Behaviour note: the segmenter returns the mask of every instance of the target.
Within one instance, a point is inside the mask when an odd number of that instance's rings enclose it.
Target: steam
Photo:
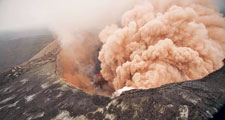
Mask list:
[[[124,13],[121,21],[122,27],[118,27],[117,25],[112,25],[105,28],[99,35],[103,45],[98,59],[101,61],[101,72],[103,76],[109,83],[112,86],[117,90],[125,87],[129,87],[141,89],[154,88],[165,84],[190,80],[199,79],[220,68],[224,65],[222,61],[225,57],[225,20],[215,7],[207,0],[152,0],[148,1],[145,1],[137,5],[132,9]]]
[[[90,0],[78,0],[74,1],[72,0],[71,3],[74,3],[62,9],[55,8],[57,14],[63,14],[63,18],[58,18],[57,15],[49,14],[53,16],[49,18],[57,18],[49,20],[53,22],[49,25],[56,35],[57,39],[61,44],[62,50],[59,55],[59,63],[62,68],[61,69],[62,77],[69,82],[87,92],[92,94],[96,94],[96,93],[105,95],[105,94],[109,95],[113,92],[113,87],[103,86],[104,93],[99,93],[99,91],[95,89],[95,87],[92,82],[93,82],[93,75],[100,73],[100,68],[98,58],[98,52],[100,49],[102,44],[99,40],[98,35],[101,30],[107,25],[114,23],[119,23],[120,19],[122,15],[126,10],[130,9],[135,2],[135,0],[124,0],[119,3],[112,0],[100,0],[96,1]],[[59,3],[60,7],[64,2],[63,0],[62,3]]]
[[[52,8],[52,13],[50,12],[48,16],[49,18],[50,23],[49,24],[51,29],[54,31],[64,47],[71,44],[71,41],[75,41],[79,42],[83,40],[83,33],[89,33],[97,35],[100,31],[102,29],[107,25],[114,23],[119,23],[119,20],[124,12],[132,6],[135,2],[135,0],[124,0],[119,3],[112,0],[100,0],[96,1],[92,0],[67,0],[67,4],[65,8],[61,6],[66,2],[63,0],[57,0],[57,5]]]

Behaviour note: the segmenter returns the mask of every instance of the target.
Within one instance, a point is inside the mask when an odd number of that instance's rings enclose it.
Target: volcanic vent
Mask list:
[[[199,79],[220,68],[224,65],[222,61],[225,57],[225,20],[222,15],[218,11],[209,1],[205,0],[147,0],[140,2],[131,9],[124,13],[120,25],[111,25],[106,27],[100,33],[88,32],[78,32],[80,37],[68,36],[62,37],[68,41],[66,45],[62,43],[62,50],[59,56],[59,63],[61,67],[61,76],[71,83],[89,93],[96,94],[110,95],[113,91],[128,87],[139,89],[145,89],[158,87],[165,84],[190,80]],[[83,39],[81,40],[73,40],[75,39]]]
[[[95,33],[86,32],[84,33],[80,33],[81,36],[84,36],[79,40],[71,41],[71,44],[65,46],[67,46],[68,47],[63,47],[61,51],[58,56],[58,72],[60,75],[62,77],[68,82],[77,87],[90,94],[98,94],[108,96],[110,96],[114,91],[113,87],[109,86],[107,81],[101,76],[100,71],[100,62],[98,59],[98,54],[101,47],[101,44],[97,38]]]

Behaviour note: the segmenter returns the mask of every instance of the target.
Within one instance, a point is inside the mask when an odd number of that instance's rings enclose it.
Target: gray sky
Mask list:
[[[124,0],[115,2],[115,0],[1,0],[0,5],[0,30],[14,29],[31,28],[49,26],[61,25],[62,26],[69,26],[74,24],[82,26],[93,26],[98,23],[105,24],[103,22],[112,23],[119,19],[118,16],[123,15],[121,14],[131,6],[135,0]]]
[[[96,16],[104,15],[107,16],[107,15],[111,18],[109,19],[114,19],[116,18],[112,18],[115,13],[114,17],[119,15],[123,10],[124,9],[118,8],[118,6],[121,7],[121,3],[123,7],[127,5],[125,4],[129,2],[132,0],[120,0],[120,2],[116,4],[115,5],[115,0],[98,0],[98,2],[97,2],[93,0],[0,0],[0,31],[3,30],[27,29],[31,28],[44,27],[50,24],[54,24],[55,20],[61,20],[55,16],[65,15],[61,21],[59,22],[65,22],[64,20],[65,19],[69,20],[67,22],[73,22],[74,18],[78,18],[78,24],[79,22],[79,17],[84,17],[86,16],[82,14],[86,14],[87,17],[85,23],[87,25],[90,20],[88,19],[91,19],[94,21],[92,22],[96,21],[92,19]],[[224,7],[225,5],[225,0],[218,0],[218,4],[223,11],[225,11]],[[90,8],[91,8],[88,12],[83,9],[88,6]],[[112,12],[112,10],[118,10],[116,9],[121,9],[119,12],[112,13]],[[96,11],[97,8],[106,13],[98,13],[99,11],[100,10]],[[73,16],[70,16],[73,12],[78,13]],[[78,11],[80,10],[84,10],[82,12]],[[113,14],[111,15],[107,13],[111,13]],[[83,18],[80,22],[82,21],[83,23]],[[97,3],[102,3],[103,4],[99,4]],[[94,5],[92,4],[97,4],[98,5]],[[110,9],[111,6],[112,9]],[[91,13],[94,12],[93,14]]]
[[[26,28],[37,27],[45,26],[46,22],[46,18],[45,20],[42,15],[44,15],[45,9],[41,4],[41,1],[44,1],[42,0],[1,0],[0,5],[0,30],[9,29],[17,29]]]

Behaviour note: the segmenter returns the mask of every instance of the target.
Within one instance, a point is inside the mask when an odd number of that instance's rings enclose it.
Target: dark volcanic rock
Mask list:
[[[225,112],[219,109],[225,104],[225,66],[223,68],[211,74],[205,78],[201,80],[185,82],[172,84],[163,86],[159,88],[146,90],[135,90],[127,92],[123,95],[119,97],[112,99],[110,103],[107,106],[100,108],[94,112],[89,113],[84,116],[90,119],[96,119],[101,118],[119,120],[117,119],[128,120],[132,119],[137,120],[143,119],[160,120],[168,119],[175,120],[173,119],[184,120],[188,119],[192,120],[203,120],[207,119],[214,118],[215,114],[219,112]],[[218,118],[224,116],[216,116],[216,119],[224,120],[225,118]]]
[[[83,120],[90,119],[100,120],[104,119],[121,120],[128,120],[132,119],[137,120],[149,120],[147,119],[156,120],[175,120],[173,119],[181,120],[194,119],[199,120],[213,118],[215,113],[220,113],[220,109],[225,103],[225,67],[213,73],[201,80],[191,81],[166,85],[159,88],[144,90],[133,90],[126,92],[122,95],[120,97],[112,98],[95,95],[89,95],[64,82],[64,80],[58,77],[55,70],[56,68],[55,58],[58,50],[53,50],[43,56],[36,57],[27,63],[15,67],[10,70],[5,72],[0,75],[0,120],[23,120],[28,119],[47,120],[52,119],[56,120],[67,119]]]

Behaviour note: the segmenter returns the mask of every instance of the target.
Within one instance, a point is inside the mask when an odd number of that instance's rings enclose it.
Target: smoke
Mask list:
[[[66,7],[62,6],[62,4],[65,4],[65,0],[48,0],[51,1],[57,2],[55,6],[53,7],[52,8],[52,12],[49,13],[48,17],[50,22],[49,23],[50,28],[54,31],[61,42],[63,46],[70,45],[70,41],[75,41],[79,42],[83,40],[83,33],[92,33],[92,34],[97,36],[97,35],[100,31],[102,29],[107,25],[114,23],[118,23],[123,13],[132,6],[135,2],[135,0],[124,0],[119,3],[112,0],[100,0],[96,1],[92,0],[67,0],[66,2]]]
[[[125,12],[121,20],[122,27],[115,25],[108,26],[100,33],[99,37],[103,44],[102,48],[99,54],[99,59],[101,62],[101,72],[103,76],[109,83],[112,86],[117,90],[125,87],[129,87],[141,89],[154,88],[165,84],[190,80],[199,79],[220,68],[224,65],[222,61],[225,57],[225,20],[222,15],[218,11],[216,7],[212,5],[210,1],[206,0],[146,0],[139,4],[129,11]]]
[[[190,80],[199,79],[222,67],[223,63],[222,61],[225,57],[225,39],[223,36],[225,33],[225,20],[219,12],[216,7],[212,5],[211,1],[205,0],[160,0],[124,1],[118,5],[117,2],[109,0],[94,2],[89,1],[87,6],[87,1],[81,1],[77,0],[73,5],[60,9],[57,7],[53,10],[55,14],[50,14],[51,27],[61,44],[62,50],[59,55],[59,63],[62,68],[62,77],[69,82],[89,93],[96,94],[110,95],[114,89],[118,90],[125,87],[141,89],[154,88],[165,84]],[[91,81],[93,76],[100,71],[104,78],[108,83],[103,87],[103,91],[108,91],[108,93],[103,93],[96,90]],[[64,4],[59,1],[59,5]],[[99,63],[96,59],[98,55]]]
[[[111,86],[104,85],[102,89],[108,92],[103,92],[95,89],[97,88],[93,84],[93,76],[100,72],[100,67],[98,59],[98,51],[100,50],[101,44],[98,37],[99,32],[107,25],[114,23],[114,24],[119,23],[120,19],[122,15],[126,10],[130,9],[135,2],[135,0],[124,0],[119,3],[112,0],[100,0],[96,1],[92,0],[71,0],[69,5],[66,6],[66,8],[59,9],[64,2],[64,1],[57,0],[59,6],[53,9],[54,12],[49,14],[50,27],[52,31],[56,34],[57,39],[61,44],[62,50],[59,55],[59,64],[61,67],[61,76],[67,81],[87,92],[93,94],[97,94],[110,95],[114,89]]]

